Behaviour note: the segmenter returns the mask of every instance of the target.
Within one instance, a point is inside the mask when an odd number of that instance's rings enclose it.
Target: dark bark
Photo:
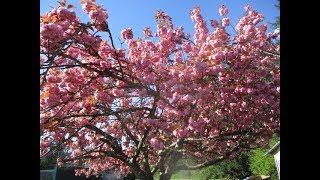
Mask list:
[[[140,168],[139,164],[135,163],[131,163],[129,166],[134,174],[135,174],[136,177],[140,179],[138,180],[154,180],[153,176],[151,175],[150,177],[151,172],[147,173],[149,172],[146,172]]]
[[[164,155],[162,159],[158,160],[160,161],[159,165],[160,175],[159,179],[162,180],[169,180],[171,177],[175,169],[175,167],[177,163],[182,157],[182,153],[175,150],[170,150],[169,152]]]

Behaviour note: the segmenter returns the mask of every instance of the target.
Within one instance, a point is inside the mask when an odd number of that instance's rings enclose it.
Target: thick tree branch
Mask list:
[[[124,162],[128,162],[128,158],[127,155],[124,154],[121,147],[118,143],[117,139],[110,135],[102,131],[102,130],[91,124],[87,124],[85,127],[99,134],[104,137],[106,138],[100,138],[101,141],[105,142],[110,146],[111,146],[114,151],[118,154],[119,154],[119,159]]]
[[[150,128],[149,128],[147,129],[146,129],[144,134],[143,136],[140,140],[138,146],[132,159],[132,162],[136,163],[134,162],[136,162],[141,150],[142,150],[143,146],[144,146],[144,142],[148,135],[150,130]]]
[[[184,165],[180,165],[175,168],[178,170],[194,170],[203,168],[208,166],[213,165],[217,163],[226,159],[228,158],[226,157],[221,157],[219,158],[214,160],[208,161],[204,163],[192,166],[189,166],[185,164]]]

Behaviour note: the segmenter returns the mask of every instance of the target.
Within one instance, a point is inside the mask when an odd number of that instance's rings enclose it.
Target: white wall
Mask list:
[[[278,173],[279,180],[280,178],[280,152],[281,151],[277,152],[274,156],[277,169]]]

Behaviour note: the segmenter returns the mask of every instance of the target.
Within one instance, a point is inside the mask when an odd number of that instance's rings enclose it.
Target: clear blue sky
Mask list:
[[[134,38],[143,37],[142,31],[146,26],[150,26],[154,34],[156,26],[154,19],[155,12],[160,9],[162,10],[172,17],[175,27],[182,26],[185,28],[185,32],[194,33],[193,27],[194,25],[190,18],[189,12],[194,6],[199,5],[201,8],[203,16],[208,25],[209,25],[211,19],[219,19],[220,17],[218,12],[219,6],[223,4],[226,5],[229,10],[229,17],[231,21],[231,24],[235,26],[237,22],[244,12],[244,5],[249,4],[256,10],[257,10],[263,14],[265,18],[264,22],[274,22],[276,16],[279,16],[280,12],[274,5],[277,4],[277,0],[123,0],[119,1],[113,0],[97,0],[97,4],[102,4],[104,8],[108,11],[109,17],[109,26],[114,37],[116,45],[119,44],[117,39],[120,37],[120,31],[125,28],[130,27],[133,29],[134,34]],[[67,4],[72,4],[76,6],[76,11],[78,16],[85,21],[89,21],[89,18],[82,12],[80,0],[67,0]],[[51,9],[49,5],[56,7],[58,3],[54,0],[40,0],[40,13],[42,14]],[[208,26],[210,31],[212,26]],[[229,33],[233,33],[231,29],[230,29]],[[269,32],[273,30],[269,28]]]

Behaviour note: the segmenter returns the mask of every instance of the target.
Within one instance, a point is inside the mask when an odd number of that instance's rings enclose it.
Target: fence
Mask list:
[[[53,180],[54,174],[54,170],[40,170],[40,180]]]
[[[87,179],[84,175],[80,176],[75,176],[74,173],[74,168],[57,168],[59,169],[45,170],[40,170],[40,180],[86,180],[116,180],[123,179],[123,177],[119,177],[115,175],[112,171],[105,173],[101,174],[103,175],[98,177],[92,176],[88,178]]]

